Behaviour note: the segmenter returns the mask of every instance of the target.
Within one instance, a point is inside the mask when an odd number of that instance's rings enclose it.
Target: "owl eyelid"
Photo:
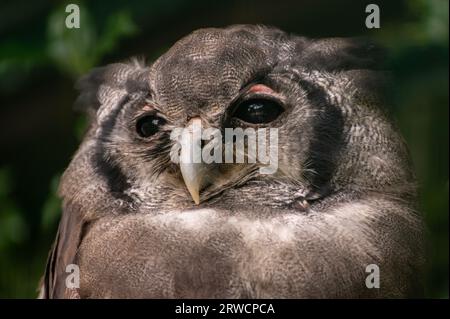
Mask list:
[[[287,109],[284,103],[284,99],[280,99],[278,95],[276,96],[270,94],[258,92],[248,92],[250,93],[245,93],[242,95],[232,103],[230,108],[229,109],[229,114],[233,115],[233,114],[242,103],[252,100],[255,100],[259,99],[268,100],[276,103],[283,109],[283,113]]]
[[[155,104],[151,103],[147,103],[142,107],[132,119],[132,122],[138,120],[143,117],[148,116],[157,116],[167,121],[169,121],[168,120]]]
[[[238,103],[241,103],[245,101],[256,99],[263,99],[272,101],[277,103],[285,109],[284,104],[284,100],[282,99],[277,95],[273,95],[265,93],[256,92],[254,93],[250,93],[239,99]]]
[[[285,101],[283,96],[268,85],[263,83],[250,83],[252,84],[248,84],[242,91],[244,92],[240,95],[243,97],[251,96],[255,95],[265,97],[272,97],[277,99],[281,102]]]
[[[279,104],[285,111],[286,109],[285,104],[285,100],[284,96],[280,94],[270,87],[270,86],[263,83],[252,83],[247,85],[239,96],[239,97],[231,104],[235,106],[247,100],[254,99],[268,99]],[[234,108],[233,112],[236,109]]]
[[[269,123],[275,122],[286,110],[286,108],[280,100],[275,97],[271,95],[258,93],[252,93],[245,97],[236,101],[233,105],[229,113],[230,119],[232,121],[237,121],[243,123],[247,126],[259,127],[263,127]],[[263,102],[265,107],[267,102],[272,103],[272,109],[270,109],[270,103],[269,106],[269,113],[267,113],[268,110],[262,111],[263,117],[255,120],[252,116],[248,114],[246,116],[246,110],[240,110],[241,106],[245,108],[246,103],[253,103],[259,103]],[[270,113],[276,112],[275,117],[270,118]],[[277,106],[274,110],[273,105]]]
[[[147,111],[145,112],[140,112],[136,115],[131,118],[131,122],[133,123],[139,120],[144,117],[149,116],[159,116],[156,111]]]

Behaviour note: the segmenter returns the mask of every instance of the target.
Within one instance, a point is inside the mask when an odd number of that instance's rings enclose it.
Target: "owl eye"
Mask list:
[[[136,123],[136,130],[138,134],[142,137],[147,138],[153,135],[158,132],[160,127],[166,123],[166,122],[163,118],[156,116],[152,115],[148,115],[140,118]]]
[[[272,100],[258,98],[260,99],[251,99],[243,102],[238,106],[234,112],[233,117],[238,118],[243,121],[254,124],[260,124],[267,123],[271,122],[277,118],[284,110],[278,103]]]

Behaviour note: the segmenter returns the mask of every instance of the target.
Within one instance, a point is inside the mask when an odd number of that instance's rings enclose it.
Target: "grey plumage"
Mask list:
[[[151,65],[136,61],[115,64],[94,70],[79,81],[80,96],[76,105],[89,112],[91,123],[84,140],[62,178],[60,192],[63,202],[63,214],[41,289],[41,297],[113,297],[136,298],[212,297],[245,298],[404,297],[420,295],[420,271],[422,263],[422,224],[416,201],[416,185],[407,149],[398,131],[385,114],[382,93],[384,74],[377,69],[377,49],[369,43],[354,39],[309,39],[262,26],[232,26],[227,28],[199,30],[177,42],[170,50]],[[170,161],[170,131],[175,127],[182,127],[193,117],[200,117],[207,126],[220,128],[235,126],[230,109],[245,89],[256,83],[267,85],[282,98],[285,110],[278,118],[264,126],[279,128],[279,168],[274,175],[259,175],[254,164],[228,166],[215,183],[202,190],[200,206],[194,204],[184,184],[178,166]],[[150,140],[139,139],[135,133],[136,119],[149,104],[165,117],[166,123]],[[71,262],[80,266],[81,287],[71,291],[65,287],[65,266]],[[378,264],[381,274],[381,289],[367,289],[365,267],[370,264]]]

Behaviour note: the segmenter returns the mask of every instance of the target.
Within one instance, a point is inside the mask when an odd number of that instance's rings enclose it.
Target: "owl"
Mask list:
[[[40,291],[41,298],[347,298],[413,297],[421,295],[422,241],[422,219],[417,207],[417,188],[408,150],[397,128],[389,119],[386,105],[390,103],[383,93],[390,84],[384,71],[379,68],[380,49],[365,40],[342,38],[310,39],[265,26],[235,25],[225,28],[211,28],[198,30],[183,38],[153,63],[132,60],[94,69],[77,83],[80,93],[76,106],[87,112],[90,123],[83,141],[61,179],[59,190],[63,212],[54,244],[50,252]],[[276,130],[276,169],[269,174],[260,172],[268,164],[261,161],[227,162],[203,162],[175,161],[173,157],[193,144],[180,144],[172,133],[179,128],[192,135],[193,122],[220,134],[230,129],[258,132]],[[214,146],[237,143],[238,139],[227,140],[219,136]],[[244,137],[244,153],[248,159],[250,139]],[[201,135],[200,150],[210,145]],[[239,155],[237,146],[232,148],[233,156]]]

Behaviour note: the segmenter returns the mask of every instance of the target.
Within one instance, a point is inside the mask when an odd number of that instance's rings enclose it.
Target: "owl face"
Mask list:
[[[87,106],[92,118],[91,128],[86,138],[88,146],[84,148],[93,173],[101,177],[103,184],[101,188],[126,201],[152,207],[206,205],[219,200],[223,204],[225,198],[236,202],[234,191],[239,188],[240,201],[269,202],[276,206],[289,205],[296,196],[316,195],[340,181],[333,176],[338,170],[336,159],[345,144],[345,114],[339,104],[352,98],[359,86],[353,84],[355,79],[364,78],[356,71],[349,76],[353,69],[368,68],[374,62],[365,55],[371,47],[360,46],[349,40],[340,39],[315,41],[288,35],[278,30],[253,26],[234,26],[226,29],[206,29],[197,31],[179,41],[165,54],[149,66],[136,61],[96,69],[79,82],[81,93],[78,103]],[[261,163],[201,163],[191,164],[175,163],[171,155],[178,142],[171,137],[176,129],[191,127],[192,123],[199,123],[203,129],[215,129],[222,134],[228,129],[277,129],[276,154],[277,168],[270,174],[260,174]],[[200,141],[202,147],[209,141]]]
[[[44,296],[65,296],[66,263],[79,263],[81,271],[80,296],[95,297],[244,297],[335,297],[378,296],[380,292],[365,288],[366,265],[378,264],[387,278],[381,296],[404,296],[414,282],[414,268],[406,269],[404,265],[420,264],[420,219],[415,212],[415,182],[403,140],[382,111],[382,74],[376,68],[378,55],[372,45],[350,39],[328,39],[312,40],[284,33],[275,29],[256,26],[232,26],[227,28],[199,30],[182,39],[151,65],[135,62],[114,64],[94,70],[79,82],[80,96],[77,102],[90,114],[90,128],[60,183],[60,194],[63,199],[63,214],[56,242],[47,266]],[[214,131],[213,146],[232,146],[233,159],[241,155],[250,159],[250,138],[227,139],[227,130],[269,130],[262,140],[276,148],[276,170],[268,174],[261,172],[267,165],[264,161],[206,162],[202,154],[212,143],[196,133],[199,129]],[[195,146],[202,151],[201,162],[183,161],[183,154],[195,153]],[[271,145],[270,130],[277,132],[276,145]],[[237,147],[242,141],[245,147],[243,151]]]

